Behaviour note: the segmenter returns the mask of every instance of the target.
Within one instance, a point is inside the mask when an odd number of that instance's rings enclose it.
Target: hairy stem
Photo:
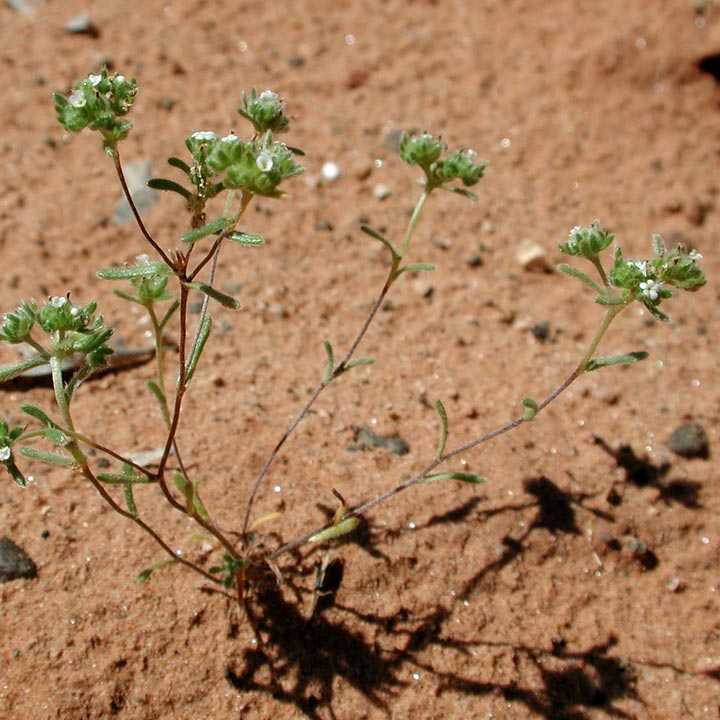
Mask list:
[[[242,531],[243,536],[247,535],[252,508],[259,488],[270,467],[278,455],[282,447],[295,429],[308,412],[327,385],[345,371],[347,366],[376,316],[390,288],[399,276],[397,272],[402,258],[406,252],[432,188],[425,188],[419,198],[407,227],[401,250],[394,259],[382,288],[375,300],[361,327],[344,356],[334,369],[329,382],[320,382],[316,387],[308,400],[273,448],[267,457],[254,481],[246,506]]]
[[[374,507],[385,502],[401,492],[421,482],[439,466],[452,458],[514,429],[528,421],[524,416],[520,416],[498,428],[474,439],[436,458],[422,470],[403,482],[368,501],[346,512],[344,518],[361,516]],[[613,320],[627,305],[608,307],[603,321],[589,345],[583,357],[570,375],[538,404],[538,412],[546,407],[552,402],[585,372],[609,326]],[[280,547],[269,556],[267,560],[271,560],[301,545],[330,524],[316,529]]]

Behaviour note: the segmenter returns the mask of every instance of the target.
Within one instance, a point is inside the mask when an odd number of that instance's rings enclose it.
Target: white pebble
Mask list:
[[[328,181],[335,181],[340,177],[341,173],[339,166],[335,162],[328,161],[323,164],[321,169],[321,173],[323,178]]]

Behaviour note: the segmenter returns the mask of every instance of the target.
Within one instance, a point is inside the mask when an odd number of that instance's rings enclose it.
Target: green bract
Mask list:
[[[13,312],[9,312],[4,315],[3,323],[0,326],[0,340],[10,344],[15,344],[22,343],[26,341],[34,325],[37,311],[37,305],[35,299],[29,302],[23,301],[19,307]]]
[[[605,249],[612,243],[614,236],[612,233],[605,233],[600,226],[599,221],[595,220],[590,227],[584,227],[576,226],[571,230],[567,242],[558,246],[561,251],[566,254],[576,256],[581,256],[591,259],[597,256],[598,253]]]
[[[446,148],[445,143],[431,134],[425,133],[416,136],[403,133],[400,139],[398,150],[401,158],[408,164],[417,165],[423,169],[427,179],[427,185],[429,189],[441,186],[445,189],[467,195],[474,199],[476,197],[466,191],[459,190],[443,185],[458,178],[467,187],[474,185],[483,177],[487,162],[475,163],[476,152],[472,150],[459,150],[452,153],[444,160],[439,159]]]
[[[400,139],[398,149],[401,159],[405,162],[412,165],[417,165],[429,172],[430,166],[438,160],[446,147],[445,143],[441,140],[428,133],[424,133],[416,136],[403,133]]]
[[[262,142],[257,141],[244,145],[237,161],[225,168],[225,177],[223,183],[227,188],[239,188],[257,195],[273,197],[281,197],[282,193],[277,190],[278,185],[285,179],[304,172],[304,168],[295,162],[293,154],[285,144],[272,141],[272,134],[267,132]]]
[[[237,110],[239,114],[251,122],[255,129],[256,134],[262,134],[268,131],[279,133],[286,131],[290,120],[284,115],[285,104],[276,93],[268,89],[257,95],[256,89],[252,88],[249,96],[243,91],[241,95],[242,104]]]
[[[77,132],[87,127],[101,132],[107,141],[115,143],[125,138],[132,126],[131,122],[118,119],[127,114],[132,106],[137,90],[137,82],[133,79],[129,80],[118,73],[109,76],[107,70],[103,69],[99,74],[91,74],[84,80],[74,85],[72,94],[67,98],[57,93],[53,94],[58,121],[69,131]]]

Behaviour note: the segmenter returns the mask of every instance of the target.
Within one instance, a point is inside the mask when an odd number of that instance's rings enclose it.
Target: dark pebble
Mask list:
[[[706,433],[701,425],[697,423],[686,423],[676,428],[672,434],[668,444],[671,450],[680,457],[709,459],[709,450],[709,441]]]
[[[30,557],[24,551],[6,536],[0,539],[0,583],[4,583],[19,578],[34,578],[37,574],[37,567]]]

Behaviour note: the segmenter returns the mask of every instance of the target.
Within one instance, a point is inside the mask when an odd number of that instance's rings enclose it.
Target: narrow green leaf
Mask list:
[[[49,359],[39,356],[35,356],[16,364],[0,368],[0,382],[8,381],[20,375],[24,372],[31,369],[48,363]]]
[[[19,451],[25,457],[65,467],[74,467],[76,464],[74,460],[70,457],[44,451],[28,447],[21,447]]]
[[[47,427],[57,427],[57,424],[50,419],[45,412],[36,406],[28,404],[24,404],[20,406],[22,411],[31,416]]]
[[[358,517],[350,517],[336,524],[322,530],[308,538],[308,542],[315,543],[321,543],[331,539],[337,538],[350,532],[359,524],[360,520]]]
[[[324,339],[323,344],[327,357],[327,362],[321,379],[321,383],[324,387],[331,381],[334,369],[334,359],[332,346],[329,341],[325,340]]]
[[[129,511],[133,517],[138,518],[138,512],[137,507],[134,500],[132,484],[131,482],[126,482],[124,485],[124,494],[127,506]]]
[[[199,486],[202,480],[197,480],[194,485],[193,501],[192,504],[196,515],[206,522],[211,522],[211,518],[199,496]]]
[[[195,372],[198,362],[206,344],[212,328],[212,317],[208,314],[204,318],[199,330],[197,340],[193,348],[193,352],[187,362],[186,368],[185,387],[188,386]]]
[[[231,231],[226,236],[228,240],[245,246],[252,247],[261,246],[264,242],[264,238],[259,234],[236,231]]]
[[[99,473],[95,476],[102,482],[109,484],[151,484],[159,481],[156,479],[152,479],[144,475],[104,473]]]
[[[638,351],[625,354],[595,358],[589,361],[587,366],[586,371],[593,371],[607,366],[625,364],[630,364],[644,359],[648,357],[648,353],[643,351]]]
[[[365,225],[361,225],[360,228],[362,232],[379,241],[388,248],[394,260],[400,257],[398,252],[392,243],[376,230]]]
[[[184,497],[188,511],[191,511],[193,506],[194,488],[193,484],[187,480],[181,472],[177,471],[173,471],[171,475],[173,482]]]
[[[233,219],[226,217],[221,217],[216,220],[201,227],[193,230],[180,237],[180,241],[184,243],[191,243],[213,234],[219,233],[223,230],[233,225]]]
[[[463,188],[446,185],[439,186],[444,190],[463,196],[467,198],[473,202],[477,202],[479,200],[478,196],[471,192]]]
[[[174,192],[182,196],[184,199],[189,201],[192,197],[192,193],[177,182],[168,179],[160,178],[153,178],[147,181],[147,187],[157,190]]]
[[[185,162],[179,158],[174,156],[167,159],[168,164],[181,170],[190,177],[191,174],[191,169],[189,165]]]
[[[565,264],[561,264],[557,266],[557,270],[574,277],[580,280],[591,288],[600,295],[604,294],[605,290],[596,282],[584,273],[571,265]]]
[[[26,478],[16,465],[12,458],[4,462],[5,466],[11,476],[18,485],[22,488],[26,488],[27,484]]]
[[[159,324],[159,330],[163,330],[166,324],[178,308],[180,304],[179,300],[175,299],[163,317]]]
[[[449,429],[447,412],[441,400],[437,399],[435,405],[441,421],[441,432],[436,454],[436,458],[439,459],[443,456],[448,437]]]
[[[54,426],[52,427],[48,427],[41,431],[42,435],[57,445],[64,447],[70,443],[70,438],[59,428]]]
[[[198,282],[186,282],[184,286],[196,289],[225,306],[233,309],[237,309],[241,306],[240,302],[230,296],[223,293],[204,283]]]
[[[435,269],[435,265],[431,263],[411,263],[402,267],[397,271],[397,275],[401,275],[399,274],[410,271],[432,271]]]
[[[130,279],[145,277],[164,276],[168,276],[173,274],[173,270],[164,262],[158,261],[156,262],[143,263],[135,265],[113,267],[100,270],[96,274],[98,278],[107,280]]]
[[[530,397],[524,397],[522,403],[524,407],[523,418],[526,421],[532,421],[535,417],[539,411],[538,403]]]
[[[177,560],[171,559],[156,562],[149,566],[144,570],[137,576],[136,581],[140,584],[146,583],[150,576],[154,571],[158,569],[177,562]]]
[[[666,247],[663,239],[660,234],[653,234],[652,239],[654,252],[656,256],[663,256],[666,252]]]
[[[149,392],[153,395],[157,402],[166,425],[169,424],[169,420],[168,407],[164,393],[155,380],[148,380],[145,384]]]
[[[350,360],[343,366],[343,371],[347,371],[353,367],[364,365],[370,365],[375,363],[375,358],[369,357],[362,357],[356,359]]]
[[[473,473],[459,472],[446,472],[448,473],[443,473],[428,475],[419,482],[428,483],[444,480],[457,480],[465,482],[477,484],[485,482],[485,477]]]
[[[601,295],[595,298],[595,302],[601,305],[608,306],[614,306],[621,305],[625,304],[625,299],[607,292],[603,292]]]

